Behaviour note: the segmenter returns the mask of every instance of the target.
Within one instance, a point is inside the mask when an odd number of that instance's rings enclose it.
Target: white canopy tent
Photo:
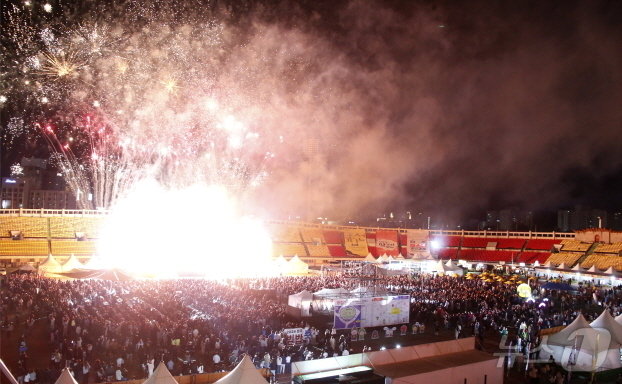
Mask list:
[[[47,258],[44,262],[39,265],[38,269],[39,273],[57,273],[62,271],[62,267],[60,263],[56,260],[52,254],[49,254]]]
[[[214,383],[217,384],[267,384],[267,380],[262,376],[257,368],[253,364],[248,355],[245,355],[240,363],[230,372],[225,376]]]
[[[465,271],[461,268],[456,266],[449,266],[443,263],[441,259],[438,262],[432,269],[433,272],[446,274],[451,275],[455,275],[462,276],[464,272]]]
[[[313,300],[313,293],[306,290],[304,290],[296,294],[289,295],[288,300],[288,305],[297,308],[301,309],[301,315],[304,317],[310,317],[310,307]]]
[[[364,260],[364,261],[369,262],[377,263],[375,262],[377,262],[376,258],[373,257],[371,253],[368,253]]]
[[[286,265],[284,269],[284,274],[289,275],[304,275],[308,274],[309,266],[298,257],[296,254]]]
[[[74,377],[72,375],[69,370],[69,368],[65,367],[61,372],[61,373],[57,380],[56,380],[55,384],[78,384]]]
[[[167,368],[163,361],[161,361],[153,373],[148,379],[143,382],[143,384],[178,384],[178,383]]]
[[[83,264],[79,261],[75,255],[76,254],[71,254],[71,255],[62,265],[62,272],[68,272],[72,270],[77,269],[83,268]]]
[[[622,325],[616,322],[607,309],[597,319],[589,324],[580,313],[573,322],[560,331],[550,336],[543,345],[544,358],[547,358],[546,354],[552,355],[556,362],[563,365],[573,363],[573,370],[582,371],[590,371],[595,368],[599,370],[608,370],[622,367],[620,360],[620,349],[622,338]]]

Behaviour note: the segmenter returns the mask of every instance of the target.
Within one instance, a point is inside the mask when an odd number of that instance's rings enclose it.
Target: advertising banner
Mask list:
[[[345,247],[348,254],[365,257],[368,253],[367,241],[366,234],[364,229],[345,229],[344,231]]]
[[[398,256],[399,252],[398,233],[394,230],[378,230],[376,233],[376,250],[378,255],[381,256],[385,254],[385,253],[389,256]]]

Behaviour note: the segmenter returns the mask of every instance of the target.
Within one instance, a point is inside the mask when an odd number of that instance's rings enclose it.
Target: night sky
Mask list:
[[[266,166],[268,178],[248,195],[262,210],[276,216],[302,212],[339,219],[372,217],[388,210],[420,210],[454,222],[480,216],[488,209],[554,210],[580,203],[610,210],[622,208],[622,1],[314,1],[232,1],[177,1],[186,6],[173,16],[164,2],[150,2],[149,23],[164,21],[174,29],[184,24],[196,29],[209,18],[222,23],[222,62],[207,77],[196,60],[197,71],[189,64],[193,82],[209,81],[211,93],[233,95],[244,102],[235,103],[235,110],[247,117],[255,107],[263,111],[261,124],[266,133],[283,129],[286,144],[274,150],[277,160]],[[77,103],[60,98],[50,105],[38,106],[18,83],[21,75],[8,66],[3,71],[0,93],[9,98],[2,105],[2,177],[23,155],[49,156],[49,148],[41,135],[27,133],[8,139],[7,125],[12,118],[22,117],[27,125],[44,118],[53,121]],[[122,20],[126,7],[141,8],[148,2],[117,2],[107,10],[109,16],[95,16],[96,2],[86,2],[68,16],[57,2],[50,1],[55,10],[41,23],[60,18],[69,29],[94,18],[133,29],[141,20]],[[19,57],[14,41],[3,37],[3,62]],[[67,100],[77,93],[78,84],[61,90]],[[195,100],[186,94],[182,84],[178,102]],[[2,11],[6,19],[10,4],[22,4],[8,1]],[[236,80],[241,72],[249,77]]]

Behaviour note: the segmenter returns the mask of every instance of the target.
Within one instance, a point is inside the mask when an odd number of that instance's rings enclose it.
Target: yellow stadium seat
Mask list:
[[[52,255],[57,256],[61,255],[65,256],[73,254],[77,256],[89,256],[94,254],[96,250],[96,243],[93,241],[62,240],[61,240],[51,240],[51,251]]]
[[[273,243],[273,256],[281,256],[279,255],[288,256],[292,256],[297,255],[301,257],[307,257],[307,254],[303,244],[301,243]]]
[[[560,265],[563,263],[568,267],[572,267],[579,259],[583,254],[581,253],[559,252],[561,253],[552,253],[550,257],[546,261],[546,263],[550,263],[556,266]]]
[[[16,217],[10,216],[4,217],[3,215],[0,219],[0,237],[11,238],[10,231],[21,231],[23,238],[48,238],[48,219],[43,217]]]
[[[0,256],[45,256],[49,254],[48,240],[32,240],[28,239],[24,240],[18,240],[4,239],[0,239]]]

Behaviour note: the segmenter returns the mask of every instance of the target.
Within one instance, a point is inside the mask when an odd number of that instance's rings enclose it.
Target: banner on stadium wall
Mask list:
[[[394,230],[378,230],[376,233],[376,247],[378,255],[386,254],[390,256],[397,256],[399,253],[398,232]]]
[[[354,305],[351,304],[347,305],[339,305],[334,307],[334,329],[346,329],[357,328],[361,326],[361,321],[362,309],[361,305]]]
[[[367,241],[366,234],[364,229],[344,229],[344,236],[346,252],[349,254],[365,257],[368,253]]]
[[[335,329],[350,329],[356,327],[372,327],[408,323],[410,311],[410,295],[401,295],[397,296],[384,296],[345,300],[335,300],[334,313]]]
[[[412,258],[417,254],[427,249],[428,231],[424,230],[407,230],[407,248],[408,256]]]

